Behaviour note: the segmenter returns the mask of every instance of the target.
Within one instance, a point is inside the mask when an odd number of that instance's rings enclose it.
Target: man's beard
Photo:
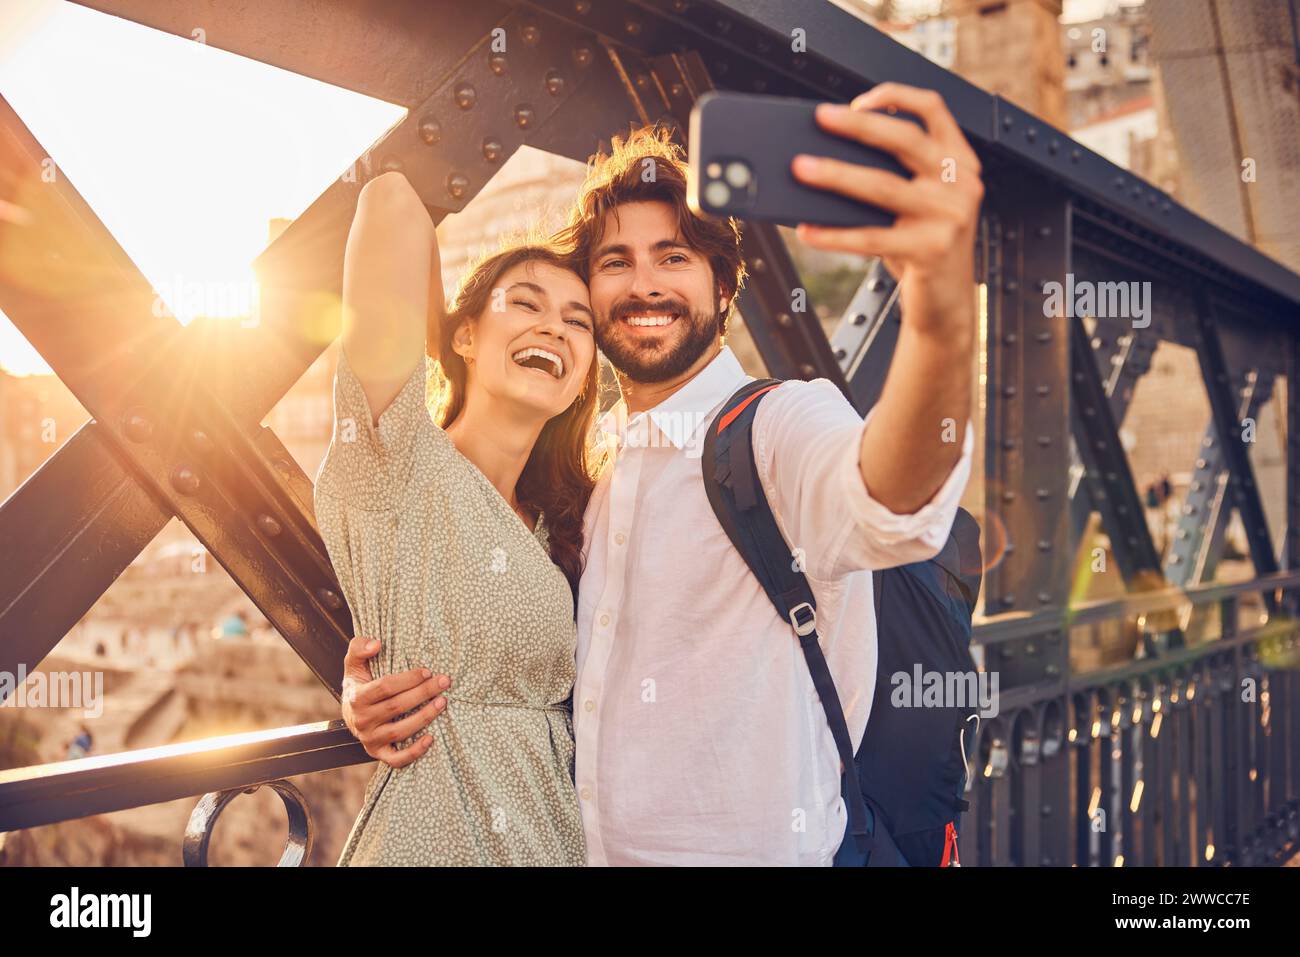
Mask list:
[[[721,332],[722,311],[716,309],[712,316],[689,311],[679,299],[652,305],[629,302],[621,303],[614,308],[604,328],[613,332],[598,337],[598,345],[616,370],[634,382],[646,384],[668,381],[687,371],[717,339]],[[663,340],[653,343],[636,341],[621,334],[624,316],[671,310],[676,313],[675,323],[687,323],[685,338],[660,355]]]

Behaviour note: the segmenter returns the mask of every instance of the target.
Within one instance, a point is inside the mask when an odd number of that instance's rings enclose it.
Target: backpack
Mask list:
[[[968,511],[959,508],[946,545],[934,559],[872,572],[878,639],[878,664],[874,702],[861,746],[855,757],[840,701],[817,638],[814,594],[764,495],[753,454],[752,427],[759,400],[781,381],[767,378],[747,383],[731,396],[708,428],[702,455],[705,489],[716,517],[783,619],[790,620],[825,712],[844,770],[841,788],[848,814],[847,831],[835,858],[835,866],[959,866],[956,845],[968,776],[968,721],[979,721],[974,706],[907,708],[890,707],[895,689],[890,677],[901,671],[911,678],[917,665],[924,672],[976,674],[970,651],[971,621],[983,575],[978,524]]]

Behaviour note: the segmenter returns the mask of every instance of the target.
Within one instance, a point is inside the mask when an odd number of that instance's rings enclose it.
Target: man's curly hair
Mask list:
[[[620,204],[658,200],[669,205],[675,214],[683,242],[706,257],[728,308],[721,318],[721,332],[725,334],[727,320],[734,306],[734,298],[745,279],[746,271],[741,252],[740,226],[734,218],[720,218],[694,213],[687,204],[687,164],[683,149],[671,140],[672,128],[653,124],[633,130],[626,138],[612,137],[610,154],[598,152],[589,159],[586,175],[566,224],[552,239],[573,260],[573,267],[585,280],[589,280],[594,249],[603,231],[607,212],[616,216]]]

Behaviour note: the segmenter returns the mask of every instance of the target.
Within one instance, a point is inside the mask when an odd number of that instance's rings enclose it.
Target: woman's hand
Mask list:
[[[427,669],[414,669],[376,679],[372,678],[367,660],[378,653],[380,646],[378,640],[357,636],[350,641],[344,664],[342,716],[348,728],[363,745],[368,755],[394,768],[404,767],[419,758],[432,743],[432,735],[426,733],[406,749],[396,749],[393,743],[409,738],[428,725],[445,709],[446,700],[440,693],[450,687],[450,676],[433,674]],[[398,721],[392,719],[428,701],[419,711]]]

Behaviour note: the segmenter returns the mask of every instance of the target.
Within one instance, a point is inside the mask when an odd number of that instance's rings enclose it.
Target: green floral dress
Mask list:
[[[576,625],[568,580],[549,557],[543,523],[533,533],[477,467],[464,457],[429,415],[426,391],[432,359],[418,366],[375,427],[365,394],[340,344],[334,384],[335,433],[314,485],[317,523],[352,613],[355,633],[380,639],[382,648],[370,667],[375,677],[422,666],[451,676],[447,708],[428,728],[435,740],[424,755],[400,770],[379,763],[366,788],[364,801],[339,860],[339,865],[583,865],[587,857],[573,780],[574,748],[570,702],[575,676]]]

